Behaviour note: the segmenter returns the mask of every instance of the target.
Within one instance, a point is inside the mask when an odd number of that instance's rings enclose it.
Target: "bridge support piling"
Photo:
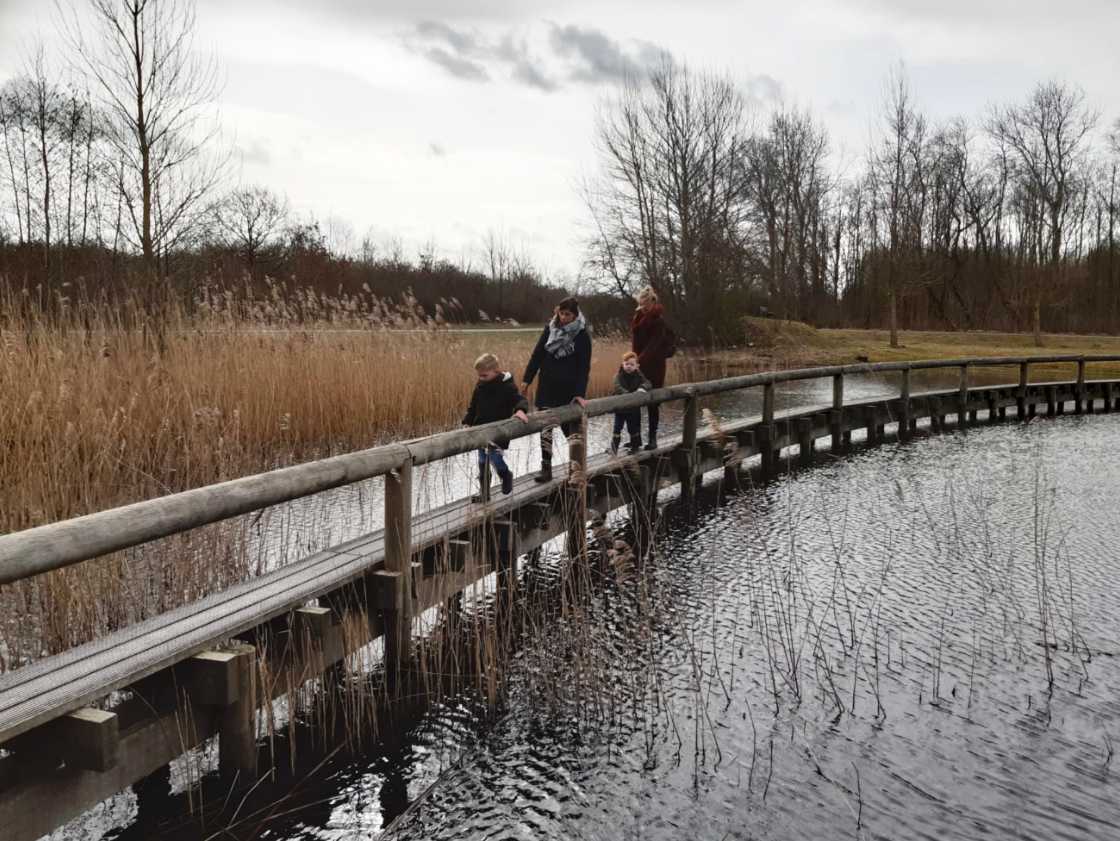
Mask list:
[[[257,767],[257,751],[255,725],[257,702],[255,687],[256,650],[253,646],[240,644],[223,653],[231,655],[224,663],[227,675],[229,691],[233,698],[222,710],[219,728],[219,769],[221,778],[227,785],[246,788],[256,783]]]
[[[833,454],[841,454],[844,450],[845,443],[843,426],[844,420],[844,379],[843,374],[835,374],[833,378],[833,399],[829,419],[831,443],[831,450]]]
[[[771,478],[777,474],[780,461],[780,451],[775,449],[773,445],[776,439],[776,432],[774,424],[775,404],[775,385],[771,382],[764,384],[762,424],[756,431],[756,440],[760,449],[762,475],[765,480]]]
[[[1027,391],[1029,375],[1028,372],[1029,363],[1025,362],[1021,362],[1019,366],[1019,380],[1016,399],[1017,416],[1021,420],[1025,419],[1027,415]]]
[[[959,392],[957,403],[957,424],[958,428],[965,428],[970,422],[975,420],[975,414],[970,415],[968,411],[969,387],[969,366],[967,364],[960,366]]]
[[[697,452],[697,437],[699,414],[698,401],[695,395],[690,395],[685,402],[681,445],[674,457],[681,487],[681,499],[689,508],[695,503]]]
[[[1077,360],[1077,376],[1075,388],[1074,411],[1077,414],[1081,414],[1085,411],[1086,395],[1085,372],[1086,363],[1083,357]]]
[[[902,373],[902,380],[900,389],[898,435],[901,440],[908,440],[911,436],[912,431],[911,424],[911,368],[905,368]]]
[[[773,426],[761,426],[755,429],[755,438],[758,445],[761,459],[761,474],[764,481],[772,478],[776,475],[779,459],[772,445],[773,437]]]
[[[797,419],[796,424],[799,449],[799,461],[801,466],[807,467],[812,465],[814,458],[814,442],[812,434],[813,424],[813,417],[803,417]]]
[[[866,406],[863,412],[863,421],[866,431],[867,441],[869,445],[874,445],[880,443],[879,430],[877,419],[877,409],[873,406]]]

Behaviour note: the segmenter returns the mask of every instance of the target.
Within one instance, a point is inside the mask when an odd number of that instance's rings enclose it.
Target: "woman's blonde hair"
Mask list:
[[[649,286],[647,286],[640,290],[636,297],[638,304],[641,305],[647,302],[654,304],[659,303],[659,297],[654,289]]]

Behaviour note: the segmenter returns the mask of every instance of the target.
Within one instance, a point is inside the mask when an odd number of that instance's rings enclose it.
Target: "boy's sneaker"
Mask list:
[[[551,464],[543,465],[542,466],[539,471],[534,477],[534,481],[541,484],[546,483],[552,480],[552,473]]]
[[[651,451],[656,450],[658,447],[656,436],[651,435],[649,440],[645,446],[644,450]]]
[[[501,482],[501,490],[504,495],[508,495],[513,491],[514,478],[512,472],[507,470],[503,473],[499,474]]]
[[[621,435],[612,435],[609,448],[609,452],[613,455],[617,455],[619,448],[621,440]]]
[[[641,437],[636,435],[629,440],[627,449],[630,454],[636,454],[642,447]]]

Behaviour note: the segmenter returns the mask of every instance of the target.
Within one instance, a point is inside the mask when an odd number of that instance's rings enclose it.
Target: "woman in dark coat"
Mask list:
[[[540,376],[535,402],[537,410],[561,407],[574,402],[584,406],[590,369],[592,349],[589,327],[575,298],[566,298],[557,306],[554,316],[545,327],[536,345],[523,375],[521,391],[525,394],[538,372]],[[541,469],[536,479],[539,483],[552,479],[553,431],[551,427],[541,431]],[[562,432],[568,438],[579,426],[572,421],[561,425]]]
[[[662,388],[665,382],[667,361],[674,351],[675,340],[672,332],[664,318],[664,308],[659,302],[656,292],[647,286],[637,296],[638,307],[633,316],[631,327],[632,349],[638,356],[640,370],[655,388]],[[659,420],[659,405],[650,404],[648,408],[648,437],[647,450],[656,449]]]

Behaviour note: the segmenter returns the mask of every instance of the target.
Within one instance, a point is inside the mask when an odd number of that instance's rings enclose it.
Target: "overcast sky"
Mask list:
[[[980,116],[989,103],[1023,99],[1038,80],[1057,78],[1079,83],[1110,124],[1120,115],[1120,0],[784,0],[768,3],[721,0],[608,0],[561,2],[520,0],[198,0],[198,45],[216,53],[226,78],[220,106],[223,129],[236,150],[236,177],[286,194],[296,210],[347,220],[359,239],[369,230],[382,242],[399,235],[411,255],[426,240],[453,260],[477,251],[487,229],[503,232],[555,276],[578,272],[585,219],[577,185],[596,170],[592,141],[595,106],[625,73],[664,50],[692,66],[729,73],[761,112],[779,101],[810,107],[829,126],[839,166],[861,156],[877,114],[886,73],[899,60],[905,61],[915,95],[931,117]],[[0,80],[16,73],[36,36],[55,49],[51,4],[44,0],[0,0]]]

